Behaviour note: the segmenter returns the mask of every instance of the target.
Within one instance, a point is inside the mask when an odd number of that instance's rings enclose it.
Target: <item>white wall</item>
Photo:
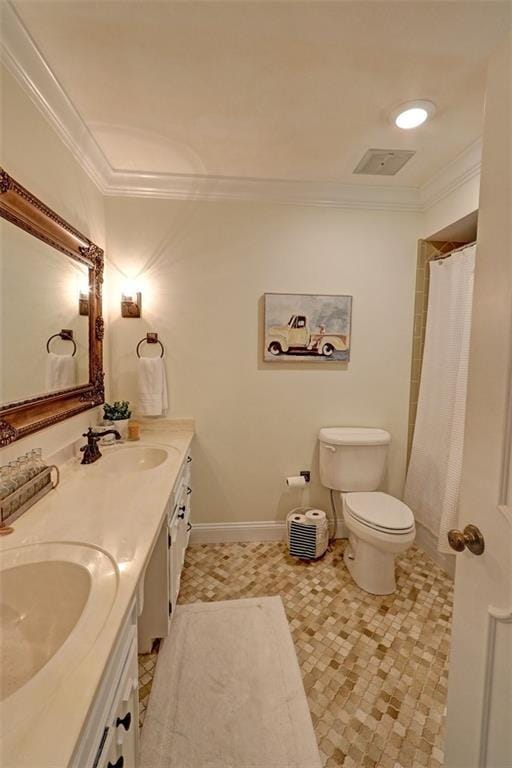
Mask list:
[[[317,430],[324,425],[375,425],[388,429],[393,435],[387,486],[392,493],[401,494],[405,464],[418,214],[238,203],[179,202],[128,198],[106,198],[111,307],[110,341],[113,397],[136,399],[136,343],[149,330],[157,331],[166,346],[172,417],[195,416],[197,428],[194,519],[199,522],[277,520],[301,500],[297,492],[285,491],[283,477],[311,467],[314,474],[312,500],[326,506],[326,492],[317,486]],[[269,291],[353,294],[352,362],[325,367],[317,364],[261,363],[262,295]],[[121,319],[118,310],[123,274],[131,278],[139,274],[143,306],[141,320]]]
[[[47,122],[8,72],[0,68],[2,106],[1,165],[23,185],[101,247],[105,245],[105,225],[103,197]],[[0,451],[0,464],[35,446],[43,447],[46,454],[50,454],[81,435],[86,426],[97,421],[97,410],[91,410],[46,430],[34,434]]]

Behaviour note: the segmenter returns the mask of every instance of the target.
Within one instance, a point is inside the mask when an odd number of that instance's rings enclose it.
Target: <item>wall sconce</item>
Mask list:
[[[79,315],[85,316],[89,316],[89,291],[85,292],[85,291],[81,289],[79,295]]]
[[[131,295],[123,293],[121,297],[121,316],[125,318],[141,318],[141,291],[130,294]]]

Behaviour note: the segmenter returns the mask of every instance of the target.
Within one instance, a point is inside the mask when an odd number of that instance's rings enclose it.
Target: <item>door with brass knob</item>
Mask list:
[[[487,79],[479,199],[477,244],[463,452],[463,467],[458,508],[458,521],[465,549],[474,534],[467,526],[476,526],[485,534],[485,552],[483,557],[456,556],[453,620],[452,626],[443,768],[512,768],[512,685],[511,662],[512,636],[512,483],[512,304],[511,213],[512,191],[510,173],[504,174],[503,157],[510,158],[510,117],[512,108],[512,92],[510,88],[510,42],[508,38],[506,44],[490,54],[487,63]]]
[[[484,538],[480,530],[475,525],[469,524],[462,531],[455,529],[451,529],[447,535],[450,547],[457,552],[462,552],[465,548],[475,555],[480,555],[484,552],[485,546]]]

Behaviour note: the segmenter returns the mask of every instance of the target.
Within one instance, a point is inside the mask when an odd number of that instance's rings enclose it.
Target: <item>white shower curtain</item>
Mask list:
[[[417,521],[427,528],[437,539],[439,552],[452,553],[447,542],[447,531],[457,525],[464,431],[475,256],[476,247],[472,245],[443,260],[430,262],[430,279],[427,324],[416,421],[411,456],[405,485],[404,500],[412,510]]]

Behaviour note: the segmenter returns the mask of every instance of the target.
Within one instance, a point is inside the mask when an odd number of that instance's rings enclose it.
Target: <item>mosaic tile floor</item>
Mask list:
[[[440,768],[443,761],[443,714],[445,705],[452,602],[452,581],[418,549],[414,548],[397,561],[397,593],[386,597],[371,596],[359,589],[351,580],[342,560],[345,541],[340,541],[320,562],[304,563],[289,557],[283,543],[257,543],[195,546],[189,547],[181,583],[180,602],[210,601],[255,596],[280,595],[283,599],[295,645],[324,767],[343,766],[347,768]],[[141,689],[146,706],[152,681],[146,680]],[[143,658],[154,670],[154,659]]]

